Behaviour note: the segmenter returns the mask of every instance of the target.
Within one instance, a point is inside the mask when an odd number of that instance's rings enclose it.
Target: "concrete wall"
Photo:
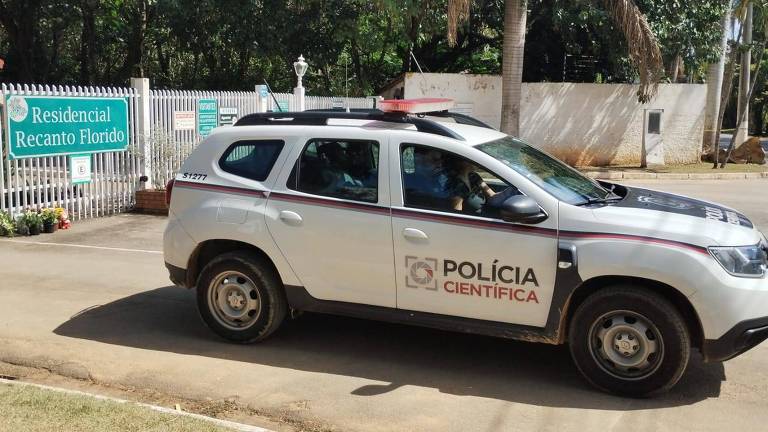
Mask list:
[[[672,84],[660,84],[658,96],[650,103],[643,105],[636,101],[637,85],[618,84],[529,83],[524,83],[522,92],[521,137],[572,165],[588,166],[621,165],[640,165],[646,109],[663,109],[662,126],[662,137],[664,144],[665,164],[697,163],[699,159],[703,133],[706,97],[706,85]],[[390,98],[399,90],[404,98],[431,97],[446,97],[454,99],[457,105],[455,111],[471,115],[496,127],[500,125],[501,105],[501,80],[499,76],[459,74],[427,74],[407,73],[402,83],[393,83],[382,96]]]

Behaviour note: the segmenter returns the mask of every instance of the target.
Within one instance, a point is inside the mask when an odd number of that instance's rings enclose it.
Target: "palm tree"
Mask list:
[[[639,72],[640,86],[637,95],[640,103],[646,103],[656,94],[658,82],[664,74],[663,62],[658,43],[645,18],[632,0],[600,0],[604,7],[623,34],[627,43],[630,60]],[[525,42],[527,5],[527,0],[506,0],[505,7],[502,71],[502,115],[501,130],[511,135],[519,135],[520,100],[522,81],[523,55]],[[469,16],[469,0],[448,0],[448,40],[451,45],[455,43],[458,24]]]
[[[507,0],[505,4],[504,27],[502,58],[502,106],[501,131],[514,136],[519,136],[522,83],[523,63],[527,16],[527,0]]]
[[[705,129],[702,149],[702,153],[706,155],[713,153],[718,148],[719,138],[719,114],[721,110],[721,99],[723,91],[724,81],[726,66],[726,61],[729,56],[728,49],[728,42],[729,36],[728,31],[731,18],[731,0],[723,0],[723,3],[726,7],[720,22],[721,39],[720,44],[720,55],[717,62],[713,62],[708,66],[706,79],[708,87],[707,94],[707,100],[705,114]],[[726,83],[726,88],[730,83]]]

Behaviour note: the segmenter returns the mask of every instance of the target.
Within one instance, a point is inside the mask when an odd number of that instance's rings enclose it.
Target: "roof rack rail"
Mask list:
[[[429,117],[451,118],[457,123],[495,130],[499,130],[494,127],[476,118],[463,114],[446,110],[441,111],[434,111],[415,114],[415,116],[420,118]],[[350,112],[355,112],[359,113],[363,112],[370,113],[381,113],[385,112],[375,108],[350,108]],[[329,108],[325,109],[309,109],[304,112],[349,112],[344,108]]]
[[[490,125],[476,118],[463,114],[445,110],[441,111],[426,112],[420,115],[436,117],[452,118],[456,123],[468,125],[490,129],[497,130],[497,129]]]
[[[350,112],[328,111],[305,111],[303,112],[277,112],[248,114],[239,119],[234,126],[275,125],[295,125],[299,126],[326,125],[329,119],[346,119],[380,121],[415,125],[418,131],[439,135],[463,141],[465,138],[441,124],[435,121],[423,118],[409,116],[402,113],[372,112]]]

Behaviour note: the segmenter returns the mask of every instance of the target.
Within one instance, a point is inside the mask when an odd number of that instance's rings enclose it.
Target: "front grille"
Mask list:
[[[761,243],[761,247],[763,254],[763,263],[767,268],[768,266],[768,241],[764,240]]]

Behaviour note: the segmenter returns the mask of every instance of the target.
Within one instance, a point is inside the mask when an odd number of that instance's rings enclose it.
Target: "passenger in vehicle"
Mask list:
[[[370,146],[360,145],[352,145],[347,148],[347,152],[349,161],[349,172],[353,179],[358,180],[364,187],[376,187],[378,183],[378,171],[375,166],[370,150]]]
[[[319,146],[318,151],[323,162],[322,174],[322,179],[325,186],[320,192],[332,192],[350,186],[362,186],[362,183],[354,180],[350,174],[346,171],[349,166],[349,161],[345,151],[338,142],[330,142]]]
[[[448,195],[446,186],[448,177],[441,152],[432,149],[413,147],[413,173],[407,174],[405,179],[406,193],[410,204],[435,209],[442,209],[449,210],[447,203]]]
[[[449,192],[450,208],[463,213],[478,215],[482,213],[486,200],[491,198],[496,194],[475,171],[476,167],[466,160],[462,158],[454,157],[449,162],[449,173],[447,187]]]

